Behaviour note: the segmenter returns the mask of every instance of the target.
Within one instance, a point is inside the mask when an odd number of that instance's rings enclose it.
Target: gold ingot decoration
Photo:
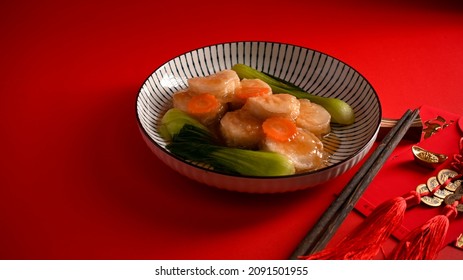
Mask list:
[[[461,233],[457,239],[455,243],[455,246],[458,248],[463,249],[463,233]]]
[[[431,152],[415,145],[411,148],[415,160],[418,164],[422,165],[422,166],[434,169],[435,168],[439,165],[446,161],[448,157],[445,155]]]

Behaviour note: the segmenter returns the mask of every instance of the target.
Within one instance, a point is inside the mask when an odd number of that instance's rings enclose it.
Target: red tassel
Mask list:
[[[392,259],[401,260],[431,260],[436,259],[439,252],[445,244],[444,245],[449,224],[449,219],[456,218],[457,212],[455,205],[446,205],[444,214],[436,216],[431,219],[420,227],[413,230],[399,243],[392,255]]]
[[[325,249],[312,255],[300,258],[310,260],[320,259],[327,260],[349,259],[354,260],[364,260],[373,259],[378,253],[382,244],[402,223],[405,212],[408,206],[419,204],[420,200],[420,194],[414,191],[403,197],[398,197],[384,202],[375,208],[371,214],[351,233],[342,240],[338,246]]]

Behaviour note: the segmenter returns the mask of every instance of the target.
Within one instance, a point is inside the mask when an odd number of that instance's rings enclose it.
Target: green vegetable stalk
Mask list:
[[[332,122],[344,125],[354,124],[355,118],[354,113],[351,106],[342,100],[335,98],[317,96],[306,92],[288,82],[279,79],[243,64],[235,64],[232,68],[238,75],[242,79],[259,79],[267,83],[271,87],[273,92],[278,93],[287,93],[301,99],[304,98],[322,106],[331,114]]]
[[[172,141],[173,136],[179,133],[183,126],[187,124],[200,128],[203,131],[208,131],[208,129],[198,121],[182,111],[177,108],[171,108],[166,112],[161,120],[161,124],[159,127],[159,132],[161,136],[167,141]]]
[[[232,174],[237,174],[249,176],[281,176],[290,175],[295,173],[294,165],[286,156],[273,152],[257,151],[226,147],[219,144],[214,136],[207,128],[179,109],[173,108],[168,111],[162,119],[159,129],[162,135],[169,143],[166,147],[170,152],[184,159],[206,164],[214,168],[214,170],[221,171]]]

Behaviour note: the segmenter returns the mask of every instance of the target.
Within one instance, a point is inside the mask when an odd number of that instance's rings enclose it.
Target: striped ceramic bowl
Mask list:
[[[136,101],[137,120],[144,140],[156,156],[167,165],[185,176],[210,186],[228,190],[253,193],[271,193],[293,191],[312,187],[326,182],[344,173],[354,166],[365,156],[372,146],[379,130],[382,112],[379,98],[371,85],[359,72],[336,58],[312,49],[284,43],[256,41],[241,41],[212,45],[193,50],[175,57],[159,67],[149,76],[140,89]],[[171,96],[176,92],[187,87],[187,78],[209,75],[221,70],[230,69],[235,63],[242,63],[290,82],[315,95],[342,99],[353,108],[356,120],[354,124],[346,126],[332,124],[332,131],[323,141],[325,146],[332,154],[327,167],[315,171],[288,176],[274,177],[256,177],[231,175],[213,171],[178,158],[165,149],[166,143],[159,134],[157,126],[164,112],[172,106]]]

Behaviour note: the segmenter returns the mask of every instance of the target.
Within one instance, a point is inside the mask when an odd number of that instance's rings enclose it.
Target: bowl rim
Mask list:
[[[208,44],[185,51],[174,56],[160,64],[143,80],[137,92],[135,100],[135,109],[137,124],[145,139],[147,139],[159,150],[169,156],[194,168],[226,176],[253,179],[265,179],[265,180],[303,177],[325,172],[330,169],[333,169],[353,160],[367,149],[371,148],[370,142],[374,142],[379,132],[382,116],[382,108],[379,97],[375,89],[368,79],[354,67],[340,59],[319,50],[291,43],[278,41],[256,40],[239,40],[235,41],[231,40]],[[265,43],[276,44],[295,47],[315,52],[338,61],[342,63],[357,73],[370,87],[378,103],[379,117],[376,124],[376,128],[371,138],[359,149],[343,160],[322,168],[305,172],[297,173],[289,175],[269,176],[255,176],[236,174],[232,174],[207,168],[190,162],[168,151],[151,138],[142,125],[139,115],[138,107],[140,95],[144,86],[150,77],[172,60],[181,56],[203,49],[210,47],[227,44],[238,44],[240,43]]]

